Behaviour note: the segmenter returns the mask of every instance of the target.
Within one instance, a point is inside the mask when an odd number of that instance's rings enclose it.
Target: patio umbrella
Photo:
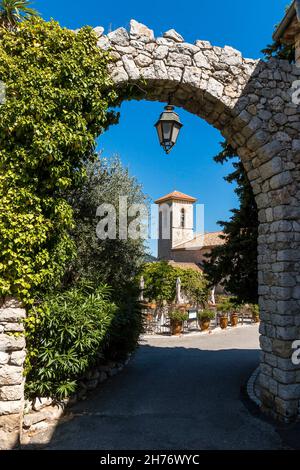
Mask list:
[[[176,303],[180,304],[181,302],[181,280],[178,276],[176,283]]]
[[[144,291],[145,285],[144,278],[145,277],[141,276],[140,281],[140,295],[139,300],[142,301],[144,300]]]
[[[211,301],[212,305],[215,305],[215,290],[216,290],[215,286],[214,286],[211,292]]]

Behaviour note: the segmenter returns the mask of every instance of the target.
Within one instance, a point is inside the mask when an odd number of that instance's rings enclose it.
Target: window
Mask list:
[[[181,228],[185,228],[185,210],[183,207],[181,210]]]

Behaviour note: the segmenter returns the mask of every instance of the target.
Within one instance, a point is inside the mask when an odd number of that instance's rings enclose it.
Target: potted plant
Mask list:
[[[171,311],[169,314],[171,330],[171,334],[174,335],[179,335],[182,333],[183,327],[183,322],[188,320],[188,314],[184,311],[176,309],[176,310]]]
[[[221,329],[226,329],[228,326],[228,312],[226,313],[227,312],[222,312],[220,316],[220,325]]]
[[[259,307],[257,304],[251,304],[250,306],[250,310],[252,315],[252,319],[254,323],[258,323],[260,322]]]
[[[234,327],[238,326],[239,319],[239,315],[236,311],[232,311],[230,314],[230,318],[231,326]]]
[[[148,309],[147,314],[147,321],[150,322],[154,319],[154,315],[153,315],[152,311],[149,311]]]
[[[215,317],[215,312],[212,310],[208,309],[204,309],[203,311],[198,312],[198,318],[200,323],[200,327],[201,331],[206,331],[209,329],[211,320],[213,320]]]

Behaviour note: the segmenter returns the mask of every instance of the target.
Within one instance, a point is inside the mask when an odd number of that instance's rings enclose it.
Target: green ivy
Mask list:
[[[20,24],[17,31],[0,30],[0,79],[6,84],[6,102],[1,106],[0,123],[0,295],[13,295],[31,304],[37,291],[58,284],[64,272],[66,264],[75,254],[76,250],[69,233],[73,225],[73,210],[63,197],[63,191],[77,187],[85,176],[85,163],[95,158],[95,140],[109,125],[117,122],[119,116],[109,109],[117,100],[106,68],[110,60],[109,53],[99,50],[95,33],[88,26],[77,33],[61,28],[56,21],[46,22],[39,18],[33,18]]]

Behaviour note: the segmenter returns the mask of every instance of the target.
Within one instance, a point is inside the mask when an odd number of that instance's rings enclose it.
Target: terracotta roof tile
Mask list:
[[[184,269],[191,269],[198,272],[203,272],[203,269],[196,264],[191,262],[181,262],[169,261],[168,264],[174,267],[178,267]]]
[[[219,237],[224,234],[221,230],[216,232],[212,232],[203,234],[199,234],[195,236],[192,240],[182,243],[173,248],[175,250],[194,250],[213,247],[225,244],[226,240]]]

